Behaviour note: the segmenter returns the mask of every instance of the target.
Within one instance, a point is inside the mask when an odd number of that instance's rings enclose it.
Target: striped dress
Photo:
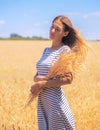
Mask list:
[[[73,116],[70,108],[68,103],[66,99],[63,91],[61,87],[61,86],[58,87],[44,88],[44,90],[39,94],[38,99],[38,120],[39,130],[75,130]],[[70,49],[69,47],[64,45],[60,48],[55,50],[50,50],[49,48],[45,48],[42,56],[38,62],[37,63],[37,69],[38,75],[42,75],[45,76],[49,72],[50,68],[55,61],[59,58],[60,53],[64,50],[70,51]]]

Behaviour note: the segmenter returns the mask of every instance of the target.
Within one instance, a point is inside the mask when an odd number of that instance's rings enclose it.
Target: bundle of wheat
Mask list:
[[[77,73],[82,67],[84,61],[85,61],[87,53],[87,44],[86,46],[84,45],[83,44],[83,48],[81,44],[80,47],[76,45],[76,47],[75,45],[69,53],[65,51],[61,53],[59,58],[54,64],[51,68],[47,76],[49,79],[57,78],[57,77],[61,78],[66,75],[66,73],[70,72],[74,75],[72,76],[77,75]]]

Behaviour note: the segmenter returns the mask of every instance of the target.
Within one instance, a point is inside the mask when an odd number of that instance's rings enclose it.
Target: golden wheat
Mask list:
[[[43,50],[45,47],[50,45],[50,41],[0,41],[0,130],[15,130],[38,130],[37,121],[37,99],[35,99],[33,103],[28,107],[25,109],[23,109],[30,90],[30,87],[33,82],[33,77],[36,72],[35,65],[41,55]],[[99,130],[100,123],[99,119],[100,115],[99,116],[100,105],[99,101],[100,97],[100,61],[99,62],[100,56],[100,42],[91,42],[87,43],[93,48],[94,53],[90,50],[87,57],[86,64],[84,68],[84,71],[80,72],[78,77],[73,82],[71,85],[67,85],[63,86],[64,91],[67,98],[74,114],[75,121],[76,125],[76,130]],[[38,55],[36,55],[38,50]]]

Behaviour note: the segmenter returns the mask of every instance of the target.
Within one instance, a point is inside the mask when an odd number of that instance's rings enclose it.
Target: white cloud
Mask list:
[[[42,25],[39,23],[34,23],[33,26],[37,26],[35,27]]]
[[[86,18],[95,17],[100,17],[100,11],[96,11],[98,12],[92,12],[84,14],[80,12],[72,12],[66,13],[66,16],[71,17],[82,17],[86,19]]]
[[[29,15],[26,13],[24,13],[24,17],[27,17]]]
[[[45,24],[48,24],[49,22],[50,21],[46,20],[42,22]]]
[[[90,16],[93,16],[100,17],[100,11],[96,12],[94,12],[90,13]]]
[[[46,24],[49,24],[49,21],[45,20],[45,21],[40,22],[42,23],[38,22],[33,24],[34,27],[38,27],[42,26]]]
[[[88,14],[84,14],[83,17],[85,19],[86,19],[90,16]]]
[[[83,18],[96,17],[100,17],[100,11],[96,12],[93,12],[86,14],[83,15]]]
[[[4,20],[0,20],[0,26],[4,25],[6,22]]]
[[[86,31],[82,32],[82,36],[83,35],[85,39],[90,40],[95,40],[100,39],[100,32],[89,32],[87,31],[85,32]]]

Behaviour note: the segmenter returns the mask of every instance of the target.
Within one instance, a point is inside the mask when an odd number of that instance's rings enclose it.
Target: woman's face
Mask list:
[[[62,22],[58,19],[56,20],[52,23],[51,29],[50,27],[50,32],[49,36],[50,34],[50,39],[55,42],[61,42],[62,41],[62,37],[66,36],[65,35],[64,28],[64,24],[63,26]]]

